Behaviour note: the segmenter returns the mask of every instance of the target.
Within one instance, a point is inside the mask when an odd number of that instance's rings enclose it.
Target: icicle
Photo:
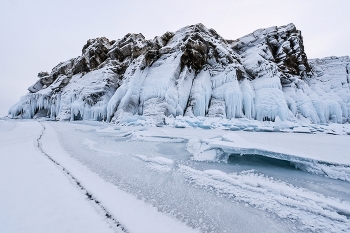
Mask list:
[[[193,108],[193,114],[196,116],[205,116],[206,113],[208,109],[208,107],[212,92],[212,84],[210,79],[210,75],[208,71],[201,71],[194,80],[190,96]]]
[[[244,80],[240,82],[240,86],[243,97],[243,109],[245,116],[249,119],[250,119],[254,118],[256,113],[255,110],[254,100],[255,98],[255,94],[252,88],[252,87],[247,79],[244,79]]]

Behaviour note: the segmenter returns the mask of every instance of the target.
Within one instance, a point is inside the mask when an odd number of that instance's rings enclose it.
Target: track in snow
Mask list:
[[[43,128],[38,138],[37,139],[37,145],[36,145],[41,152],[43,154],[51,161],[60,169],[62,170],[65,175],[69,177],[73,184],[83,192],[90,202],[99,213],[106,217],[107,221],[111,228],[115,230],[116,233],[123,232],[128,232],[125,227],[122,226],[120,222],[116,220],[101,203],[98,199],[84,187],[79,180],[72,175],[68,170],[55,160],[43,150],[41,142],[40,142],[42,137],[44,134],[46,128],[45,127],[41,122],[39,122]]]

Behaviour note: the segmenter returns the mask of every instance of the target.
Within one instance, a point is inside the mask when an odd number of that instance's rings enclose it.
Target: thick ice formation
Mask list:
[[[237,134],[232,132],[221,136],[216,136],[212,138],[190,138],[187,144],[187,150],[193,155],[192,159],[198,161],[223,162],[228,162],[231,156],[231,158],[253,155],[256,156],[272,158],[277,160],[290,162],[290,164],[301,170],[307,171],[312,173],[346,181],[350,181],[350,167],[348,166],[349,160],[343,159],[347,157],[346,153],[341,153],[336,156],[328,156],[330,153],[326,156],[327,153],[311,153],[304,148],[302,152],[296,152],[295,148],[294,151],[289,148],[273,146],[265,144],[255,143],[247,141]],[[274,142],[279,141],[276,138]],[[276,143],[280,145],[282,143]]]
[[[350,57],[332,57],[321,59],[308,60],[304,50],[301,32],[297,30],[293,24],[259,30],[233,41],[223,39],[212,29],[208,29],[201,24],[184,27],[174,33],[168,32],[151,40],[147,40],[140,34],[128,34],[119,40],[113,41],[103,38],[89,40],[83,49],[81,56],[59,64],[50,73],[42,72],[38,73],[39,80],[27,90],[31,91],[9,110],[9,118],[25,118],[48,117],[58,120],[91,120],[121,122],[132,116],[139,115],[154,118],[158,124],[164,124],[164,117],[173,116],[184,116],[234,118],[245,118],[263,121],[274,121],[277,117],[283,121],[308,120],[313,123],[325,123],[330,122],[341,123],[350,122],[350,96],[349,81]]]
[[[316,109],[321,122],[325,122],[329,119],[339,123],[349,121],[350,113],[350,93],[349,89],[350,75],[350,60],[348,56],[344,57],[329,57],[322,59],[311,59],[309,62],[316,75],[316,79],[310,79],[309,83],[311,90],[309,95]]]

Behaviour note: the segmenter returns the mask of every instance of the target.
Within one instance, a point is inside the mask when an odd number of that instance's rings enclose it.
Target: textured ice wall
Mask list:
[[[310,60],[310,64],[315,72],[316,76],[314,79],[310,79],[308,83],[313,92],[311,99],[316,107],[320,120],[324,122],[330,119],[331,120],[338,123],[349,121],[350,111],[350,88],[349,84],[350,80],[350,58],[346,56],[344,57],[329,57],[322,59],[314,59]]]
[[[231,42],[233,49],[242,57],[242,63],[248,74],[254,78],[252,82],[255,90],[255,101],[256,115],[255,119],[260,120],[268,119],[273,120],[277,115],[283,120],[289,119],[289,120],[305,118],[309,119],[312,123],[325,123],[330,122],[343,123],[349,121],[349,95],[350,91],[349,86],[349,67],[350,62],[349,57],[333,57],[322,59],[307,60],[301,36],[301,32],[297,30],[293,24],[280,27],[273,27],[265,29],[260,29],[248,35]]]
[[[117,86],[115,83],[115,74],[107,68],[93,71],[83,75],[81,74],[73,75],[70,79],[69,85],[65,86],[59,93],[57,91],[60,78],[68,78],[63,76],[59,77],[52,85],[35,93],[30,93],[21,98],[20,102],[14,105],[9,111],[10,116],[13,117],[19,116],[25,119],[49,116],[50,118],[60,120],[80,120],[84,119],[89,120],[95,120],[100,121],[106,119],[107,113],[107,106],[108,102],[115,91]]]

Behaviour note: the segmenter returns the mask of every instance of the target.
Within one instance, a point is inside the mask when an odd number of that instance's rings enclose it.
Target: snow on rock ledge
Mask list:
[[[341,123],[350,122],[350,96],[349,81],[350,57],[332,57],[321,59],[308,60],[305,53],[301,34],[292,23],[286,26],[261,29],[236,40],[224,40],[215,30],[206,28],[202,23],[185,27],[173,33],[168,32],[151,40],[146,40],[142,34],[128,34],[115,42],[103,37],[89,40],[82,50],[82,55],[59,64],[50,72],[40,72],[38,76],[39,80],[28,88],[29,92],[9,110],[9,118],[28,118],[47,117],[58,120],[89,120],[122,122],[131,116],[138,115],[154,118],[159,125],[168,116],[184,116],[234,118],[245,118],[263,121],[274,121],[277,117],[282,120],[294,121],[307,119],[313,123],[326,123],[330,122]]]

